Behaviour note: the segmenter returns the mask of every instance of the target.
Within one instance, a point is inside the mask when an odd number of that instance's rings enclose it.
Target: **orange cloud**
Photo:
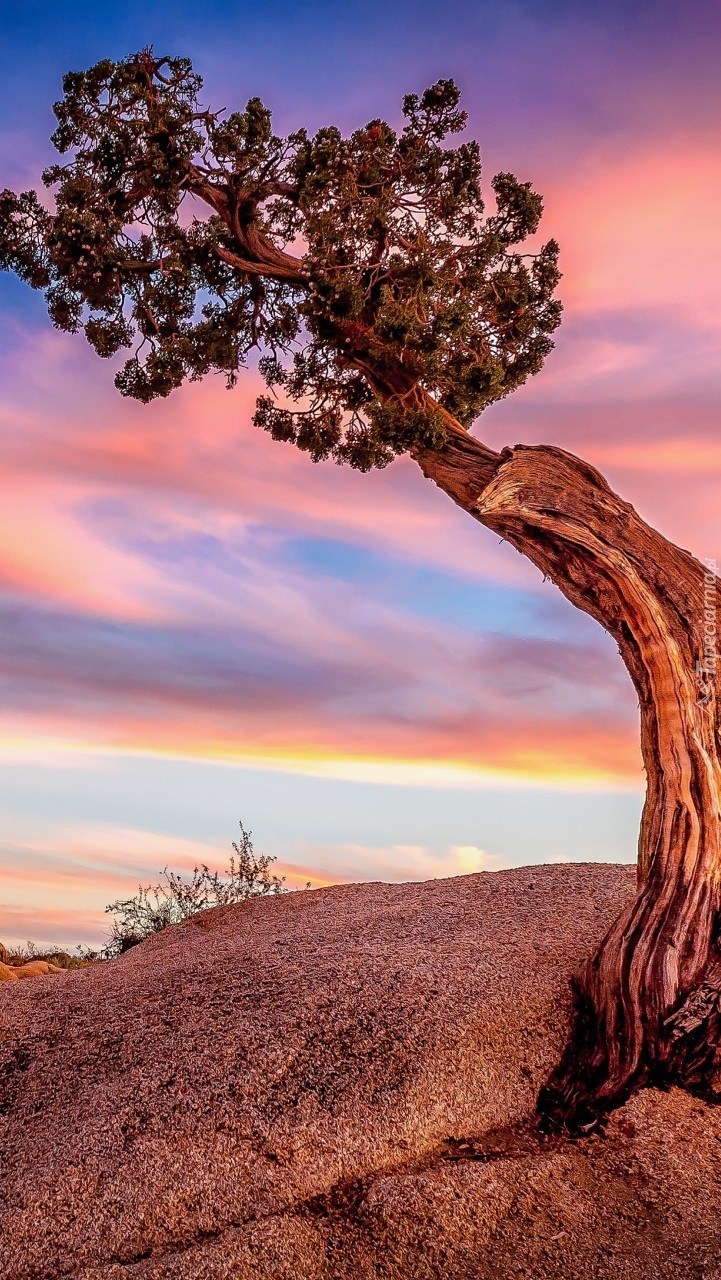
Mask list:
[[[130,718],[118,705],[111,716],[90,711],[76,717],[9,716],[0,744],[4,759],[28,758],[34,743],[40,753],[104,750],[239,763],[306,774],[409,785],[476,785],[485,777],[494,783],[513,778],[527,782],[595,785],[641,784],[641,763],[635,725],[611,718],[570,715],[525,717],[521,706],[515,716],[479,720],[473,712],[433,724],[421,715],[406,724],[383,716],[334,720],[318,708],[305,705],[274,717],[263,707],[234,716],[207,707],[174,709],[164,716],[155,708]]]

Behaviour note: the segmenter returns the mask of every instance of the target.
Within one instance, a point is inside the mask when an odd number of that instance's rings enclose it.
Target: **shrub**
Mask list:
[[[145,939],[196,913],[260,896],[277,895],[284,891],[284,878],[271,873],[269,869],[275,858],[254,853],[250,832],[245,830],[241,821],[239,842],[232,842],[232,853],[226,871],[212,871],[205,863],[195,867],[189,880],[165,867],[159,884],[139,888],[136,897],[111,903],[105,910],[114,916],[111,935],[102,953],[104,957],[111,958],[122,954]]]
[[[98,952],[80,943],[76,949],[77,954],[73,954],[60,947],[50,945],[43,947],[29,940],[24,944],[7,948],[0,948],[0,960],[13,967],[18,967],[30,962],[39,960],[54,964],[63,969],[69,970],[84,967],[100,958]]]

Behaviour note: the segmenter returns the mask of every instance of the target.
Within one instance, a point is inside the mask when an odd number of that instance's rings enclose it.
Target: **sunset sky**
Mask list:
[[[633,860],[643,791],[635,697],[613,643],[519,556],[459,511],[405,459],[370,475],[318,464],[251,427],[257,377],[248,372],[233,393],[211,378],[146,407],[118,397],[109,368],[84,341],[52,330],[40,295],[0,275],[0,655],[4,711],[0,731],[0,939],[97,943],[107,930],[103,907],[163,870],[224,861],[241,818],[261,851],[276,855],[289,883],[418,878],[555,860]],[[153,44],[157,52],[189,55],[204,78],[207,104],[233,110],[257,93],[271,106],[278,131],[335,123],[347,131],[378,115],[397,123],[402,95],[450,75],[459,82],[488,177],[508,168],[545,194],[544,231],[560,240],[565,320],[544,370],[515,395],[487,412],[473,430],[491,445],[553,442],[583,455],[650,521],[703,560],[721,559],[719,501],[721,466],[719,343],[721,328],[719,5],[708,3],[476,2],[188,3],[7,0],[0,19],[0,187],[34,187],[53,153],[49,141],[62,73]]]

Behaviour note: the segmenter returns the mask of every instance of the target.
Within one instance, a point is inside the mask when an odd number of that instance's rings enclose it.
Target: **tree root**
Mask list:
[[[667,1089],[673,1085],[684,1088],[710,1102],[721,1103],[721,960],[716,960],[709,967],[702,983],[681,1000],[679,1005],[664,1021],[657,1042],[653,1045],[647,1040],[645,1051],[635,1074],[616,1089],[610,1085],[597,1015],[592,1002],[575,981],[575,1011],[571,1032],[560,1062],[539,1093],[536,1116],[541,1133],[581,1136],[603,1128],[608,1114],[623,1104],[636,1089],[647,1086]]]
[[[721,961],[716,961],[709,968],[702,983],[682,1001],[678,1009],[666,1019],[664,1030],[669,1046],[668,1070],[670,1079],[702,1095],[711,1101],[721,1101]]]

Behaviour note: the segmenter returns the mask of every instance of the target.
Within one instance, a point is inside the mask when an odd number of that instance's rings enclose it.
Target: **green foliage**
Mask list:
[[[275,858],[254,853],[251,837],[240,822],[240,840],[232,844],[233,852],[225,872],[211,871],[206,864],[195,867],[189,880],[165,868],[160,883],[154,886],[139,887],[136,897],[111,903],[105,910],[114,916],[111,935],[102,953],[104,958],[118,956],[145,939],[193,914],[213,908],[243,901],[254,897],[280,894],[283,890],[283,879],[268,871]]]
[[[108,359],[124,349],[132,353],[115,379],[121,393],[147,402],[211,371],[222,372],[230,386],[255,349],[270,392],[258,402],[255,421],[277,439],[290,441],[317,460],[329,456],[362,469],[387,463],[396,453],[441,445],[446,412],[467,428],[482,410],[536,373],[552,346],[551,335],[559,323],[557,246],[552,240],[532,254],[519,251],[539,225],[543,201],[527,184],[504,172],[492,180],[496,209],[487,215],[482,198],[480,153],[474,140],[447,145],[466,125],[455,84],[447,79],[403,101],[404,126],[399,132],[377,119],[346,137],[330,126],[311,137],[302,129],[284,138],[273,134],[270,113],[257,98],[232,114],[212,113],[198,101],[202,83],[187,59],[157,58],[149,49],[122,62],[105,62],[65,77],[53,142],[67,162],[53,165],[43,177],[55,196],[55,213],[47,212],[34,192],[0,194],[0,264],[45,292],[53,324],[72,333],[82,327],[98,354]],[[298,243],[306,246],[302,258],[291,254]]]

